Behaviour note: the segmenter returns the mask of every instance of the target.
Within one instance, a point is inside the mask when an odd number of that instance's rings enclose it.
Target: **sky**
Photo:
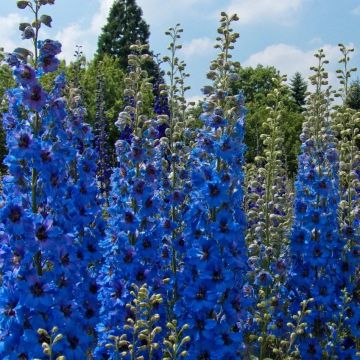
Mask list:
[[[201,87],[207,83],[206,76],[210,61],[216,57],[216,51],[213,47],[217,33],[218,21],[221,11],[238,14],[240,20],[233,29],[241,34],[233,54],[233,59],[241,62],[242,66],[273,65],[290,78],[299,70],[306,78],[310,73],[309,67],[316,63],[313,54],[317,49],[323,48],[330,62],[328,70],[330,82],[336,87],[337,81],[335,72],[340,55],[338,48],[339,42],[355,48],[351,65],[360,68],[360,56],[357,52],[360,47],[360,0],[137,0],[138,5],[142,7],[144,19],[150,26],[150,48],[157,54],[167,55],[168,38],[164,33],[168,28],[180,23],[184,30],[181,41],[184,48],[179,52],[179,58],[186,62],[188,71],[191,75],[188,82],[191,87],[187,98],[195,100],[201,96]],[[46,13],[53,17],[53,27],[42,32],[41,37],[59,40],[63,46],[61,57],[68,61],[72,60],[76,45],[82,45],[86,58],[91,59],[96,49],[98,36],[106,20],[111,6],[114,0],[55,0],[55,6],[46,6]],[[29,20],[30,12],[17,9],[15,0],[0,0],[0,46],[10,51],[19,46],[26,47],[17,28],[19,22]],[[358,71],[353,78],[360,77]]]

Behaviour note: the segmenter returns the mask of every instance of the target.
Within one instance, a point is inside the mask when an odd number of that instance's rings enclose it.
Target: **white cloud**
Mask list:
[[[202,95],[193,95],[195,96],[190,96],[186,98],[187,103],[192,102],[196,104],[199,104],[197,103],[204,100],[204,96]]]
[[[314,45],[319,45],[323,43],[323,41],[321,37],[316,37],[312,38],[309,42],[309,44]]]
[[[310,67],[315,66],[317,60],[314,55],[318,48],[323,48],[327,59],[329,62],[327,69],[329,76],[329,83],[335,87],[339,86],[336,76],[336,70],[339,66],[338,61],[341,56],[339,49],[337,45],[327,44],[308,51],[295,46],[284,44],[275,44],[267,47],[261,51],[251,55],[243,64],[245,66],[255,66],[259,64],[266,66],[273,66],[280,70],[281,73],[288,75],[288,80],[293,76],[295,72],[299,71],[303,76],[308,77],[311,73]],[[354,45],[350,44],[346,45],[351,47]]]
[[[6,16],[0,16],[0,47],[3,47],[6,52],[12,52],[15,48],[19,46],[19,41],[13,41],[13,39],[18,39],[20,35],[20,31],[18,30],[18,26],[20,22],[28,21],[26,18],[16,13],[11,13]],[[24,44],[23,46],[27,46],[29,44]]]
[[[199,56],[205,56],[212,52],[214,49],[214,40],[211,39],[206,37],[201,37],[203,38],[197,38],[193,39],[188,43],[184,44],[182,49],[181,50],[181,54],[184,58],[188,59],[192,57]]]
[[[239,16],[241,24],[260,23],[269,21],[273,21],[284,25],[288,25],[292,23],[296,20],[296,12],[300,10],[304,0],[232,0],[226,10],[230,14],[235,13]]]
[[[100,4],[98,13],[93,16],[91,23],[91,31],[96,33],[99,32],[106,22],[110,9],[114,1],[115,0],[99,0]]]
[[[171,26],[174,21],[179,22],[183,16],[207,16],[205,11],[204,13],[204,7],[208,4],[213,3],[214,0],[138,0],[137,3],[142,8],[144,15],[145,20],[150,23],[154,26],[158,24],[158,23],[163,24],[165,21]]]
[[[55,38],[61,42],[63,51],[60,57],[69,61],[73,60],[73,56],[76,45],[81,45],[87,58],[91,58],[95,51],[97,45],[94,39],[98,37],[102,28],[106,22],[109,12],[114,0],[98,0],[99,4],[99,10],[95,13],[90,22],[90,26],[82,25],[76,23],[68,25],[56,34]],[[144,19],[153,26],[158,24],[165,29],[167,25],[179,20],[182,16],[192,14],[198,14],[196,7],[214,1],[212,0],[184,0],[180,1],[176,0],[138,0],[138,4],[143,10]],[[195,44],[191,43],[186,46],[183,52],[184,56],[191,56],[199,53],[199,51],[208,51],[209,47],[209,43],[204,39],[195,39]],[[194,45],[198,45],[200,48],[197,52]],[[168,24],[164,25],[165,20]]]
[[[99,9],[92,18],[89,27],[84,27],[79,24],[70,24],[58,32],[55,37],[58,40],[62,43],[62,51],[60,58],[66,59],[68,61],[72,61],[76,45],[81,45],[83,50],[87,58],[91,58],[96,50],[97,43],[93,39],[98,37],[102,28],[106,22],[109,11],[114,1],[115,0],[99,0]]]
[[[352,9],[351,13],[354,15],[360,15],[360,5],[358,5],[358,6],[353,9]]]

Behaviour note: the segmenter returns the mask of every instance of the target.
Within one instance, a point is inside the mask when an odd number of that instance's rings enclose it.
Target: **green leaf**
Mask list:
[[[52,20],[51,16],[47,15],[43,15],[40,17],[40,21],[45,25],[49,27],[51,27],[51,24]]]
[[[17,2],[17,7],[21,9],[25,9],[29,4],[29,2],[27,1],[22,0]]]

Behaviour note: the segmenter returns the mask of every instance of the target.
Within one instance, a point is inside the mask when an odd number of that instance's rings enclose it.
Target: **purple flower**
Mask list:
[[[39,64],[42,68],[45,73],[53,72],[56,71],[60,63],[60,62],[55,56],[47,55],[45,56],[41,56],[39,59]]]
[[[61,44],[57,41],[46,39],[46,40],[38,42],[38,47],[40,50],[40,56],[54,56],[60,53],[61,51]]]
[[[14,74],[17,80],[21,85],[26,86],[30,86],[36,83],[36,74],[33,68],[30,66],[26,64],[22,64],[14,70]]]
[[[257,276],[254,283],[257,285],[265,287],[270,285],[273,281],[273,277],[269,273],[265,271],[261,271]]]
[[[32,110],[37,111],[39,112],[45,104],[47,95],[46,93],[39,84],[36,84],[25,90],[23,96],[23,100],[24,104],[30,108]]]

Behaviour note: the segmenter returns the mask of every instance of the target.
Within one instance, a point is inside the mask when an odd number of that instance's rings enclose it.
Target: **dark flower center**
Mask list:
[[[44,241],[48,239],[47,228],[43,225],[41,225],[38,229],[36,233],[36,237],[39,239],[37,240]]]
[[[210,194],[213,197],[215,197],[219,195],[220,194],[220,190],[217,185],[211,184],[209,184]]]
[[[21,134],[19,140],[18,144],[20,148],[28,148],[30,143],[30,138],[28,134]]]
[[[39,297],[43,295],[44,293],[42,285],[40,282],[36,282],[35,284],[30,287],[31,292],[34,296]]]
[[[195,297],[197,300],[201,300],[205,299],[206,295],[206,288],[204,286],[200,286],[198,289],[198,291],[195,296]]]
[[[76,349],[79,343],[79,339],[75,336],[68,336],[67,339],[69,343],[71,349]]]
[[[130,212],[126,212],[125,215],[125,222],[128,223],[133,223],[134,219],[134,215]]]
[[[9,217],[12,222],[15,223],[19,222],[21,218],[21,209],[18,207],[12,207],[10,211]]]
[[[32,77],[32,73],[30,69],[31,68],[26,67],[23,70],[22,74],[21,72],[21,78],[23,79],[30,80]]]
[[[138,281],[144,281],[146,277],[145,274],[145,270],[143,269],[139,269],[136,275],[137,282]]]
[[[65,317],[70,317],[72,313],[71,305],[70,304],[66,306],[65,305],[61,305],[60,309],[62,313],[63,313]]]
[[[42,160],[42,161],[47,162],[51,160],[51,152],[46,150],[42,150],[40,156]]]
[[[149,238],[144,238],[142,244],[143,242],[143,248],[147,249],[150,248],[151,248],[151,242]]]
[[[36,89],[38,88],[34,89],[33,89],[30,96],[31,100],[35,101],[39,101],[41,100],[41,96],[40,89]]]

